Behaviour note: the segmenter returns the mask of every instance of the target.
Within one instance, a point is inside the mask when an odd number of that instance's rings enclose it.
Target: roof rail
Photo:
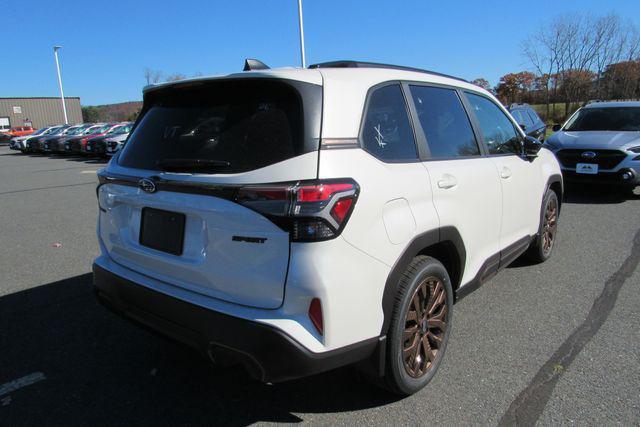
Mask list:
[[[510,104],[509,108],[524,107],[526,106],[527,107],[530,105],[526,103],[513,103],[511,104]]]
[[[437,76],[449,78],[469,83],[467,80],[457,77],[433,71],[410,67],[379,63],[348,60],[340,60],[338,61],[333,61],[314,64],[310,65],[308,68],[312,69],[323,68],[378,68],[391,69],[424,73]]]

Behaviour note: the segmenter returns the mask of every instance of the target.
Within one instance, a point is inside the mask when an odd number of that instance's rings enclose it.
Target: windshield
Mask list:
[[[91,133],[93,130],[98,128],[97,126],[93,125],[84,129],[81,133],[82,135],[86,135]]]
[[[66,134],[69,135],[78,135],[82,133],[86,128],[87,127],[81,126],[70,129]]]
[[[89,135],[93,135],[99,133],[100,133],[104,130],[102,129],[108,128],[108,126],[94,126],[96,127],[89,128],[89,130],[84,134]]]
[[[607,108],[585,108],[578,111],[570,120],[564,128],[565,131],[640,131],[640,107],[611,107]]]
[[[62,132],[65,135],[74,135],[75,133],[79,128],[80,127],[72,127],[68,128]]]
[[[124,125],[121,125],[114,127],[106,133],[109,134],[113,134],[120,133]]]
[[[299,95],[295,89],[280,82],[247,80],[242,82],[224,81],[201,87],[187,88],[158,95],[130,137],[118,162],[124,166],[152,170],[167,170],[164,165],[175,167],[176,162],[180,164],[181,171],[196,172],[197,162],[206,163],[212,173],[236,173],[261,168],[302,154],[304,149],[302,103]]]
[[[46,131],[47,131],[48,128],[44,127],[46,128],[41,128],[36,131],[32,134],[33,136],[37,135],[41,135],[42,134]]]
[[[44,132],[44,134],[51,135],[57,134],[59,132],[64,128],[62,126],[58,126],[50,129],[48,131]]]
[[[97,133],[104,133],[108,131],[113,125],[109,124],[108,124],[106,125],[105,125],[96,129],[96,133],[95,131],[94,134]]]

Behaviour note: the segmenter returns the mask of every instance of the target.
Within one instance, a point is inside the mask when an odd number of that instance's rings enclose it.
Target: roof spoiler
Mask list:
[[[259,60],[255,59],[247,58],[245,61],[243,71],[248,71],[263,70],[271,68]]]

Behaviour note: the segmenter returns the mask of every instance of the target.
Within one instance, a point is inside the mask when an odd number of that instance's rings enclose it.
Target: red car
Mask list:
[[[113,129],[123,125],[119,123],[110,123],[105,125],[101,128],[97,129],[94,133],[88,134],[81,139],[79,146],[79,151],[83,154],[92,154],[87,151],[87,145],[88,141],[94,138],[104,136]]]
[[[9,130],[8,134],[12,137],[25,136],[33,134],[35,131],[34,127],[28,126],[23,126],[19,127],[14,127]]]

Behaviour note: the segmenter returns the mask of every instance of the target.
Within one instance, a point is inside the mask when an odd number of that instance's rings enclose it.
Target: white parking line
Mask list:
[[[100,169],[95,169],[97,170],[84,170],[79,173],[83,174],[93,174],[98,173],[96,172]]]
[[[45,375],[41,372],[36,372],[4,384],[0,385],[0,397],[22,388],[33,384],[46,379]]]

